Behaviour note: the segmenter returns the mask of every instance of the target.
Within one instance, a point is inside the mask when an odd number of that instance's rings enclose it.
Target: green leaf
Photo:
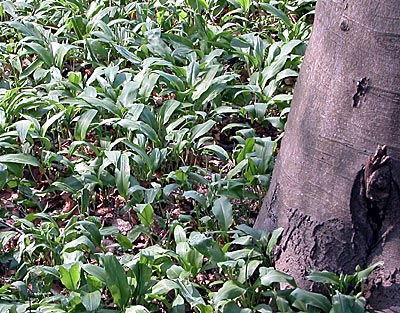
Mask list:
[[[160,143],[160,140],[157,134],[153,128],[147,124],[141,121],[134,121],[127,119],[121,119],[117,124],[124,128],[126,128],[133,131],[138,131],[144,134],[145,135],[155,143],[158,144]]]
[[[147,227],[150,227],[152,223],[153,225],[154,219],[154,212],[153,208],[151,204],[139,204],[135,206],[135,210],[138,214],[138,216],[142,224],[143,224]]]
[[[64,246],[63,251],[69,252],[72,251],[85,247],[94,253],[96,250],[95,246],[93,244],[89,239],[89,238],[85,236],[81,236],[76,239],[69,242]]]
[[[142,62],[142,60],[137,56],[122,46],[116,45],[114,45],[114,47],[117,51],[119,53],[126,59],[134,65],[140,65]]]
[[[65,115],[66,110],[63,110],[58,113],[54,115],[50,118],[46,120],[46,122],[42,125],[40,133],[43,138],[46,134],[48,129],[52,124],[60,119],[61,119],[61,117]]]
[[[238,283],[239,282],[243,284],[247,282],[254,273],[259,266],[263,262],[260,260],[252,260],[248,262],[246,262],[245,266],[241,267],[238,279]]]
[[[191,140],[193,141],[198,138],[202,136],[208,132],[215,124],[215,121],[211,120],[209,120],[201,124],[199,124],[193,127],[191,131]]]
[[[43,167],[41,165],[36,158],[29,154],[26,154],[20,153],[18,154],[10,154],[0,155],[0,163],[9,163],[13,163],[30,165],[39,167]]]
[[[226,261],[227,257],[219,245],[211,238],[206,237],[205,235],[197,232],[191,232],[189,240],[189,244],[192,246],[202,254],[208,258],[215,263]]]
[[[272,232],[271,237],[268,242],[267,246],[267,250],[266,250],[268,255],[272,255],[271,254],[277,243],[282,234],[284,229],[283,228],[279,228],[277,229],[276,229]]]
[[[117,234],[116,237],[117,240],[121,247],[125,249],[132,249],[133,247],[133,245],[131,241],[125,236],[121,234]]]
[[[186,242],[187,242],[186,234],[182,226],[180,225],[176,225],[174,229],[174,237],[175,243]]]
[[[233,300],[239,297],[245,293],[246,289],[244,288],[237,282],[229,280],[228,282],[227,280],[215,295],[213,299],[213,303],[217,305],[220,301],[225,300]]]
[[[186,88],[183,82],[178,76],[164,72],[165,71],[155,70],[153,72],[159,75],[163,78],[164,78],[167,84],[173,88],[180,92],[184,92]]]
[[[32,122],[27,120],[22,120],[20,121],[19,121],[14,124],[16,128],[18,134],[19,140],[20,138],[21,143],[24,143],[29,130],[32,124]]]
[[[88,129],[92,121],[96,115],[98,111],[94,109],[89,109],[81,115],[76,123],[75,130],[75,136],[76,140],[80,141],[85,139],[87,134]]]
[[[214,215],[217,219],[220,225],[222,230],[228,230],[228,229],[231,225],[233,221],[233,214],[232,205],[228,199],[224,196],[215,201],[213,206],[212,211]]]
[[[96,291],[87,293],[89,292],[81,291],[80,294],[82,303],[87,311],[91,312],[97,310],[100,305],[101,299],[101,292],[97,290]]]
[[[141,305],[135,305],[133,306],[132,306],[128,308],[123,312],[127,313],[150,313],[150,311],[145,307]]]
[[[161,119],[161,123],[162,125],[166,125],[177,109],[181,107],[181,102],[174,100],[167,100],[167,101],[163,103],[159,112],[159,115]]]
[[[308,309],[310,306],[321,309],[325,312],[329,312],[331,308],[331,306],[330,302],[327,297],[324,296],[324,295],[308,291],[298,288],[296,288],[291,294],[296,300],[294,304],[294,306],[298,307],[298,302],[304,303]]]
[[[89,232],[91,240],[96,246],[100,246],[101,244],[101,240],[102,238],[99,230],[96,224],[92,222],[86,221],[80,221],[76,224],[82,226],[85,230]]]
[[[279,81],[288,77],[297,77],[299,73],[291,69],[284,69],[283,71],[279,72],[276,76],[276,81]]]
[[[385,263],[381,261],[373,264],[367,268],[363,270],[359,271],[356,272],[357,278],[360,281],[367,279],[372,272],[378,267],[383,265]]]
[[[180,287],[180,293],[192,307],[196,305],[201,304],[205,305],[205,303],[200,293],[199,292],[190,281],[184,280],[178,280],[178,283]]]
[[[219,69],[219,66],[212,66],[210,70],[207,73],[204,79],[202,79],[195,89],[194,93],[192,95],[192,99],[195,100],[199,99],[203,93],[207,91],[212,85],[215,77]]]
[[[52,56],[54,59],[54,64],[60,69],[62,69],[64,65],[64,61],[65,57],[69,51],[77,47],[75,47],[75,46],[63,43],[64,44],[61,44],[57,42],[52,42],[51,45]]]
[[[7,166],[1,163],[0,164],[0,191],[4,187],[8,180],[8,171]]]
[[[338,276],[335,274],[331,272],[325,271],[319,271],[311,270],[310,276],[309,274],[307,277],[307,278],[315,282],[326,284],[331,284],[337,286],[341,285],[340,284],[340,281]]]
[[[338,293],[332,297],[332,309],[329,313],[364,313],[365,311],[365,300],[356,298],[355,296],[344,295],[339,293]]]
[[[66,288],[72,291],[76,291],[79,286],[81,269],[79,263],[77,262],[70,266],[62,266],[64,265],[59,266],[60,275],[60,279]]]
[[[25,43],[25,47],[27,50],[36,54],[45,62],[47,66],[51,67],[54,63],[55,61],[51,55],[49,50],[48,50],[41,45],[37,43],[33,42],[28,42],[30,43]]]
[[[105,269],[101,267],[95,265],[89,264],[85,264],[83,265],[82,266],[83,270],[103,283],[106,284],[106,277],[107,275]]]
[[[184,299],[179,295],[177,295],[172,304],[172,313],[184,313],[186,312],[185,307]]]
[[[118,166],[115,170],[115,180],[117,187],[119,193],[125,198],[127,197],[127,193],[130,185],[130,168],[129,157],[126,153],[122,153],[120,157],[119,158]]]
[[[270,286],[274,283],[287,283],[295,287],[297,286],[295,281],[293,277],[283,272],[276,270],[272,268],[266,268],[265,271],[261,277],[261,284],[265,286]]]
[[[188,190],[190,191],[185,191],[183,194],[184,197],[188,199],[192,199],[196,201],[203,207],[207,207],[207,197],[200,193],[194,190]]]
[[[107,288],[109,289],[112,296],[114,302],[121,308],[125,307],[128,302],[129,302],[131,293],[130,287],[128,283],[127,276],[124,269],[117,259],[114,255],[107,255],[103,257],[103,262],[106,275],[105,278]]]
[[[212,152],[219,158],[226,163],[229,158],[229,155],[225,149],[218,145],[211,144],[211,145],[204,146],[203,150],[207,151],[207,150]]]
[[[288,16],[283,12],[269,3],[265,3],[263,2],[258,4],[262,7],[261,8],[275,16],[282,20],[289,29],[292,27],[292,24]]]
[[[164,279],[160,281],[152,287],[152,294],[159,295],[163,295],[168,293],[172,290],[176,289],[180,289],[180,285],[174,281],[172,281],[174,280]]]

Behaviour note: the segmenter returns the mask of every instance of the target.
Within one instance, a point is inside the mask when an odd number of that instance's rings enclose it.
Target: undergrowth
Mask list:
[[[362,292],[364,281],[375,266],[348,276],[324,272],[311,272],[309,278],[328,287],[326,296],[300,289],[292,277],[275,269],[272,255],[282,230],[269,233],[251,228],[268,185],[280,139],[283,135],[295,83],[311,31],[315,0],[256,1],[242,0],[132,1],[27,0],[23,1],[0,1],[0,228],[1,312],[304,312],[364,312]],[[288,288],[280,290],[281,282]]]

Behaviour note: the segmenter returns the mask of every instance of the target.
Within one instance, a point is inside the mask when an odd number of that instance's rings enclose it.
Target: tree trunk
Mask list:
[[[369,294],[369,305],[377,311],[400,312],[400,105],[400,4],[398,0],[373,1],[369,0],[318,0],[313,32],[297,84],[285,135],[275,168],[269,192],[265,199],[255,227],[270,230],[280,227],[285,227],[283,238],[277,249],[276,263],[278,268],[291,274],[298,279],[304,287],[312,287],[305,277],[309,269],[324,269],[337,272],[354,272],[356,264],[364,267],[380,259],[385,262],[371,280]]]

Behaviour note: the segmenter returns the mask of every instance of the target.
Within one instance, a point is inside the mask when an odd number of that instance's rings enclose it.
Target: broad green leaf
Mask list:
[[[148,99],[151,95],[156,84],[159,78],[159,75],[155,73],[150,73],[146,75],[145,76],[141,82],[141,86],[139,90],[139,95],[143,97],[144,99]]]
[[[282,45],[281,49],[280,56],[289,55],[295,47],[303,43],[301,40],[292,40]]]
[[[183,194],[184,197],[188,199],[192,199],[196,201],[203,207],[207,207],[207,197],[200,193],[194,190],[188,190],[190,191],[185,191]]]
[[[187,242],[186,234],[182,226],[180,225],[176,225],[174,229],[174,239],[176,243],[185,242]]]
[[[199,99],[202,94],[208,90],[213,83],[213,81],[220,67],[216,66],[212,66],[210,70],[208,71],[206,75],[196,87],[194,92],[192,95],[192,99],[195,100]]]
[[[131,293],[130,291],[130,287],[128,283],[127,276],[124,269],[117,259],[114,255],[106,255],[103,259],[104,267],[106,275],[105,276],[106,285],[110,292],[112,296],[114,302],[121,308],[125,307],[128,302],[129,302]]]
[[[73,49],[78,47],[76,47],[65,43],[61,44],[57,42],[52,42],[51,45],[52,56],[54,60],[54,65],[60,69],[62,69],[64,65],[64,60],[68,52]]]
[[[133,245],[131,241],[125,236],[121,234],[117,234],[116,237],[117,240],[121,247],[125,249],[132,249],[133,247]]]
[[[227,258],[225,254],[219,245],[211,238],[207,237],[203,234],[196,232],[191,232],[189,239],[189,244],[193,246],[197,250],[216,264],[216,263],[225,261]]]
[[[266,250],[268,255],[272,255],[271,254],[277,243],[282,234],[284,229],[283,228],[279,228],[277,229],[276,229],[272,232],[271,237],[268,242],[267,246],[267,250]]]
[[[103,108],[117,117],[121,117],[121,109],[119,106],[118,107],[114,101],[108,98],[99,99],[92,96],[82,96],[74,100],[77,102],[85,105],[86,103],[90,105],[98,110],[99,108]]]
[[[190,87],[194,87],[197,82],[200,67],[198,63],[199,62],[192,62],[190,63],[187,69],[187,75],[186,79]]]
[[[81,236],[76,239],[69,242],[64,246],[63,251],[69,252],[72,251],[85,247],[89,250],[94,253],[96,250],[95,246],[94,245],[89,239],[89,238],[85,236]]]
[[[61,265],[59,267],[60,275],[60,279],[66,288],[72,291],[76,291],[79,286],[81,269],[79,263],[77,262],[71,266],[67,266]]]
[[[243,287],[237,282],[231,280],[227,281],[226,281],[216,294],[214,295],[213,299],[213,303],[217,305],[220,301],[225,300],[233,300],[239,297],[245,293],[246,289]]]
[[[293,277],[283,272],[276,270],[272,268],[267,268],[265,273],[261,276],[261,284],[265,286],[271,286],[271,284],[276,283],[287,283],[291,285],[292,286],[296,287],[296,283]]]
[[[8,171],[7,166],[1,163],[0,164],[0,191],[4,187],[8,180]]]
[[[250,235],[253,238],[258,241],[259,240],[260,240],[263,233],[263,231],[256,229],[253,228],[245,224],[241,224],[235,227],[235,228],[246,234]]]
[[[332,310],[330,311],[326,311],[324,312],[337,313],[364,313],[365,311],[364,306],[365,308],[365,300],[359,299],[354,296],[345,295],[338,293],[332,297]]]
[[[276,81],[279,81],[288,77],[297,77],[299,73],[291,69],[284,69],[283,71],[279,72],[276,76]]]
[[[221,227],[221,229],[225,231],[228,230],[231,225],[233,221],[233,214],[232,205],[228,199],[225,196],[220,198],[215,201],[213,206],[212,211],[214,215],[217,219]]]
[[[191,131],[191,140],[193,141],[202,136],[211,130],[211,128],[215,125],[215,121],[211,120],[209,120],[201,124],[199,124],[193,127]]]
[[[279,55],[272,63],[271,65],[265,68],[262,72],[262,79],[260,84],[263,89],[267,87],[267,83],[279,73],[285,65],[288,57],[285,55]],[[264,94],[269,95],[263,90]]]
[[[95,265],[89,264],[84,264],[83,266],[82,264],[82,269],[89,274],[99,280],[103,283],[106,284],[106,278],[107,274],[104,268]]]
[[[30,165],[39,167],[43,167],[41,165],[36,158],[29,154],[26,154],[20,153],[18,154],[10,154],[0,155],[0,163],[9,163],[13,163]]]
[[[123,312],[128,313],[150,313],[150,311],[145,307],[141,305],[136,305],[129,307]]]
[[[133,131],[138,131],[144,134],[145,135],[155,143],[158,144],[160,143],[160,140],[157,134],[153,128],[146,123],[145,123],[141,121],[135,121],[127,119],[121,119],[117,124],[124,128],[126,128]]]
[[[178,294],[174,300],[172,304],[172,313],[184,313],[186,312],[185,307],[184,299]]]
[[[62,178],[52,184],[50,188],[52,188],[58,190],[66,191],[68,192],[75,193],[82,189],[84,187],[81,181],[77,179],[77,178],[73,176],[69,176],[69,177]]]
[[[101,299],[101,292],[97,290],[93,292],[88,292],[82,291],[80,292],[81,298],[82,303],[87,311],[92,312],[98,309],[100,305]]]
[[[252,260],[248,262],[246,262],[245,266],[241,267],[238,279],[238,283],[239,282],[243,284],[247,282],[257,269],[262,262],[261,260]]]
[[[137,115],[133,119],[137,121],[140,115],[143,110],[144,106],[143,104],[140,105],[136,103],[137,93],[140,86],[141,85],[137,82],[129,81],[129,82],[125,84],[121,93],[119,97],[118,96],[118,100],[122,105],[122,106],[131,110],[129,111],[132,115],[132,109],[135,108],[139,109]]]
[[[45,266],[31,266],[33,267],[29,268],[28,273],[34,273],[38,274],[41,273],[47,275],[48,275],[59,278],[59,273],[55,267]]]
[[[297,308],[298,307],[297,302],[299,302],[305,304],[308,309],[310,306],[321,309],[324,312],[330,312],[331,306],[330,302],[327,297],[321,294],[316,293],[297,288],[291,293],[291,297],[292,296],[296,299],[294,304]]]
[[[68,81],[75,85],[80,86],[82,82],[82,73],[80,72],[69,72],[68,75]]]
[[[138,214],[139,220],[140,218],[141,223],[147,227],[150,227],[151,223],[152,225],[154,221],[154,212],[153,208],[151,204],[138,204],[137,206],[136,204],[135,210]]]
[[[174,281],[172,280],[166,279],[164,279],[160,281],[152,287],[152,294],[159,295],[164,295],[168,293],[172,290],[176,289],[180,289],[180,285]]]
[[[142,60],[137,56],[122,46],[118,45],[114,45],[114,48],[125,58],[134,65],[140,65],[142,62]]]
[[[27,120],[22,120],[20,121],[19,121],[14,124],[16,128],[18,134],[19,140],[20,138],[21,143],[24,143],[29,130],[32,124],[32,122]]]
[[[229,159],[229,155],[225,149],[218,145],[212,144],[204,146],[203,150],[207,151],[207,150],[212,152],[223,161],[225,162]]]
[[[362,281],[368,278],[371,273],[378,267],[383,265],[385,263],[381,261],[382,262],[377,262],[373,264],[367,268],[363,270],[359,271],[356,272],[357,278],[360,281]]]
[[[34,42],[29,42],[31,43],[25,43],[25,47],[27,50],[32,52],[38,55],[38,57],[42,59],[46,64],[49,68],[50,67],[55,64],[55,61],[51,55],[49,50],[39,44]]]
[[[331,272],[325,271],[319,271],[311,270],[311,274],[306,277],[314,282],[316,282],[326,284],[331,284],[337,286],[341,285],[340,284],[340,281],[338,276],[335,274]]]
[[[93,242],[96,246],[100,246],[101,244],[101,240],[102,238],[99,229],[95,223],[87,221],[80,221],[76,224],[81,226],[87,231],[88,231]]]
[[[190,281],[184,280],[178,280],[177,282],[180,287],[180,293],[192,307],[198,304],[202,304],[205,305],[205,304],[204,300],[199,292]]]
[[[166,81],[168,85],[177,90],[177,91],[184,92],[186,88],[183,82],[178,76],[164,72],[164,71],[157,70],[153,71],[153,72],[161,76]]]
[[[97,114],[98,111],[94,109],[89,109],[81,115],[76,123],[75,130],[75,136],[76,140],[81,141],[85,139],[86,138],[87,132],[90,126],[92,121]]]
[[[185,273],[185,271],[181,266],[173,265],[171,267],[166,270],[167,277],[172,280],[180,277],[182,273]]]
[[[263,2],[259,4],[264,10],[268,12],[282,20],[289,29],[291,28],[292,23],[287,15],[283,12],[277,8],[272,5],[268,3]]]
[[[55,122],[61,119],[65,114],[66,110],[63,110],[58,113],[54,115],[50,118],[46,120],[46,122],[42,125],[41,130],[41,136],[45,136],[49,127]]]
[[[178,101],[174,100],[166,100],[168,101],[164,102],[159,112],[159,115],[162,120],[161,121],[162,125],[166,125],[177,109],[181,107],[182,104]]]
[[[115,170],[115,181],[119,192],[125,199],[127,196],[127,192],[129,188],[130,184],[130,166],[129,157],[126,153],[122,153],[119,159],[118,166]]]

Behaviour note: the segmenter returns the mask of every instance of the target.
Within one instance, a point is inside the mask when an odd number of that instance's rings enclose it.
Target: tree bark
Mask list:
[[[287,272],[299,279],[303,287],[312,287],[305,277],[309,269],[324,269],[337,272],[354,272],[356,264],[364,267],[380,259],[386,263],[372,276],[368,293],[369,306],[376,311],[400,312],[400,77],[400,4],[398,0],[373,1],[369,0],[318,0],[314,29],[296,87],[286,131],[275,167],[270,188],[254,227],[270,230],[284,226],[285,232],[276,252],[276,267]]]

